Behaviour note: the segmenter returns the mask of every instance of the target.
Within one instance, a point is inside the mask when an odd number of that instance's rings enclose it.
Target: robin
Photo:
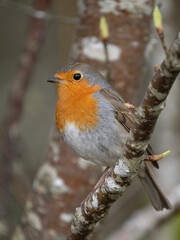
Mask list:
[[[117,91],[108,83],[101,73],[91,68],[89,65],[81,63],[71,63],[60,68],[53,78],[46,80],[49,82],[56,83],[58,96],[56,108],[56,125],[66,143],[80,156],[85,159],[93,162],[99,165],[108,166],[113,166],[119,158],[121,154],[129,132],[133,124],[134,118],[133,112],[128,108],[126,106],[124,101]],[[172,207],[169,202],[159,187],[149,166],[152,163],[144,162],[141,166],[138,175],[149,196],[153,206],[158,211],[164,208],[168,209]],[[148,156],[153,154],[151,147],[149,145],[147,151]],[[156,167],[158,166],[156,162]]]

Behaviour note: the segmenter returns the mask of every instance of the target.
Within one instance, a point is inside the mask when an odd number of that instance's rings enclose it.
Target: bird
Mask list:
[[[53,77],[48,79],[47,81],[56,84],[57,88],[56,121],[57,128],[64,140],[79,156],[98,165],[109,167],[113,166],[120,157],[122,153],[124,144],[125,144],[130,130],[132,128],[135,117],[134,113],[126,106],[125,102],[118,92],[110,85],[102,74],[88,64],[75,62],[67,64],[61,67]],[[165,209],[170,209],[171,205],[159,186],[151,169],[150,164],[158,167],[157,163],[151,164],[151,162],[144,161],[141,165],[138,175],[147,193],[154,208],[158,211]],[[151,146],[149,145],[146,151],[148,155],[154,155]]]

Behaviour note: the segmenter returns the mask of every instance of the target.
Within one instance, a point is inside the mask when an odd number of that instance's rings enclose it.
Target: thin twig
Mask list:
[[[158,6],[155,6],[153,13],[154,20],[154,24],[159,37],[163,48],[166,55],[167,56],[168,51],[167,46],[165,42],[164,32],[163,27],[162,20],[162,16]]]
[[[100,19],[99,26],[100,33],[100,37],[102,41],[104,49],[105,57],[105,65],[104,69],[106,70],[106,78],[109,82],[110,78],[110,65],[109,65],[110,63],[108,49],[109,32],[109,29],[107,21],[105,17],[103,15]]]
[[[165,101],[172,86],[180,70],[180,39],[177,38],[168,52],[167,56],[155,74],[148,88],[147,92],[141,105],[137,110],[134,125],[130,132],[129,136],[124,148],[123,155],[116,164],[115,167],[110,169],[105,175],[99,187],[92,191],[84,201],[82,202],[81,207],[76,208],[74,218],[67,239],[70,240],[82,240],[91,239],[92,233],[97,222],[106,215],[114,201],[118,199],[126,190],[136,176],[141,163],[145,158],[146,154],[145,153],[149,141],[154,129],[157,120],[165,105]]]
[[[167,46],[165,42],[164,32],[160,31],[157,30],[158,35],[160,39],[161,43],[162,46],[166,55],[167,55],[168,51]]]
[[[105,56],[105,62],[106,76],[107,81],[110,81],[111,79],[110,68],[109,63],[110,65],[108,50],[108,39],[103,39],[105,40],[102,40],[104,48]]]
[[[46,20],[48,22],[55,22],[64,24],[68,24],[72,25],[77,24],[77,18],[61,16],[49,13],[45,11],[41,10],[34,9],[33,7],[24,5],[14,1],[8,0],[1,0],[0,5],[0,7],[3,7],[8,9],[11,10],[27,15],[34,18]]]

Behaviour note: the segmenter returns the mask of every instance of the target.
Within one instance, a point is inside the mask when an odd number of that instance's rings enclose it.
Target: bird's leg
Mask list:
[[[106,181],[106,176],[105,176],[110,167],[106,167],[106,168],[102,174],[100,178],[96,184],[93,189],[93,191],[94,193],[99,186],[103,180],[104,177]],[[86,212],[86,208],[87,202],[88,201],[90,194],[91,196],[91,191],[82,203],[82,207],[81,205],[82,209],[87,213],[85,214],[89,214]]]
[[[103,173],[102,175],[94,187],[94,190],[96,190],[99,186],[102,181],[102,180],[104,177],[104,176],[109,169],[111,167],[106,167],[106,168]]]

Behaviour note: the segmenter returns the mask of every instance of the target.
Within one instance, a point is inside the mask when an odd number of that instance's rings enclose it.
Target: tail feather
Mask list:
[[[149,197],[152,203],[152,204],[157,211],[160,211],[164,209],[170,209],[172,208],[170,203],[161,190],[147,162],[145,162],[140,169],[138,175]]]

